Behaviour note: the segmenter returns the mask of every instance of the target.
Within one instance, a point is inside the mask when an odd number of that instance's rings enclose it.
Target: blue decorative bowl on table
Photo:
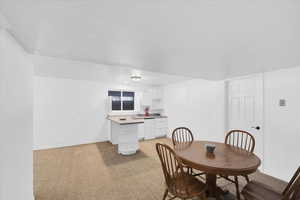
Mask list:
[[[216,146],[217,145],[211,144],[205,144],[205,146],[207,153],[212,153],[210,154],[214,153]]]

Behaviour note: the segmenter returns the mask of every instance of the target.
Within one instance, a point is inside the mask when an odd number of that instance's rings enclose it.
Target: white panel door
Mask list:
[[[263,132],[263,75],[256,75],[254,76],[248,77],[240,79],[231,80],[227,82],[228,100],[227,99],[228,105],[228,121],[227,123],[228,131],[234,129],[244,130],[250,132],[255,138],[256,143],[255,150],[255,154],[263,161],[264,152],[263,148],[264,140]]]

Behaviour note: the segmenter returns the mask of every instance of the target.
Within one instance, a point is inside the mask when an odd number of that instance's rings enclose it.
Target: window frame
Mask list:
[[[121,113],[129,113],[136,112],[136,91],[131,90],[127,90],[113,89],[108,89],[107,93],[108,95],[109,91],[112,91],[121,92],[121,110],[112,110],[112,101],[110,98],[110,105],[109,109],[110,113],[114,114]],[[123,110],[123,92],[132,92],[134,94],[133,99],[134,107],[133,105],[133,110]],[[108,97],[110,97],[109,95]]]

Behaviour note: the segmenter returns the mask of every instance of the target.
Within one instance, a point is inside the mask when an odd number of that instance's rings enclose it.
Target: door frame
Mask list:
[[[263,134],[262,139],[263,139],[262,146],[263,144],[262,150],[263,158],[261,158],[261,164],[260,171],[264,172],[265,166],[264,167],[265,153],[265,128],[265,73],[256,73],[254,74],[230,78],[224,80],[225,86],[225,115],[224,122],[225,124],[224,129],[225,127],[224,139],[229,129],[229,104],[228,100],[229,96],[229,82],[231,81],[247,79],[252,78],[261,78],[262,82],[262,112],[261,133]]]

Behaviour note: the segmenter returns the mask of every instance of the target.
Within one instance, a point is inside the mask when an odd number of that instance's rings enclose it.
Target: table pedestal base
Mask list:
[[[217,199],[217,200],[221,200],[221,197],[229,193],[227,191],[223,191],[220,187],[217,187],[217,175],[215,174],[206,174],[206,183],[208,187],[207,192],[208,193],[208,197],[213,197]]]
[[[206,183],[208,187],[208,196],[211,197],[217,197],[217,183],[216,185],[217,178],[215,174],[206,174]]]

